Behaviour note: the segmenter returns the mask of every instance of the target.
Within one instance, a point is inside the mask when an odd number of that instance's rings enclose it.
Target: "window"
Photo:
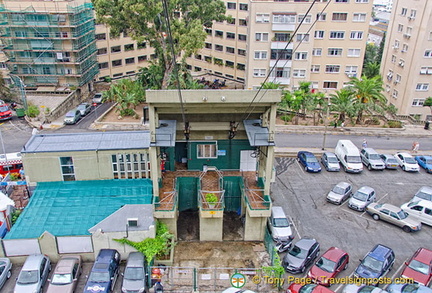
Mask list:
[[[221,45],[216,44],[215,46],[215,50],[218,51],[223,51],[223,46]]]
[[[403,53],[408,51],[408,45],[407,44],[403,44],[401,52]]]
[[[430,67],[424,66],[426,67],[421,67],[420,74],[425,75],[432,75],[432,67]]]
[[[247,40],[247,36],[242,34],[238,34],[238,40],[241,41],[246,41]]]
[[[106,40],[106,34],[104,33],[100,33],[102,34],[96,34],[95,36],[96,40]]]
[[[258,41],[268,41],[268,33],[255,33],[255,40]]]
[[[345,74],[349,76],[350,77],[357,77],[358,66],[348,66],[350,65],[346,66],[345,70]]]
[[[314,73],[319,73],[320,71],[320,65],[311,65],[311,72]]]
[[[108,62],[102,62],[104,63],[100,63],[98,64],[99,68],[100,69],[104,69],[108,68]]]
[[[329,48],[328,51],[328,55],[331,56],[342,56],[342,48]]]
[[[112,75],[114,76],[112,77],[118,77],[123,76],[123,73],[117,73]]]
[[[212,57],[210,56],[204,56],[204,60],[209,63],[212,63]]]
[[[416,86],[416,91],[428,91],[429,89],[429,83],[418,83]]]
[[[367,3],[370,1],[368,0],[355,0],[356,3]]]
[[[238,63],[237,65],[237,69],[240,70],[244,71],[245,69],[245,64]]]
[[[242,49],[238,49],[238,55],[245,56],[246,56],[246,50]]]
[[[392,95],[393,98],[397,99],[398,95],[398,91],[395,89],[394,88]]]
[[[291,60],[292,58],[292,50],[290,49],[286,50],[282,49],[271,49],[271,60],[275,60],[279,59],[280,60]]]
[[[230,2],[228,2],[227,5],[227,9],[236,9],[236,3]]]
[[[400,83],[401,81],[401,75],[397,74],[396,73],[395,83]]]
[[[346,56],[351,57],[359,57],[360,55],[360,51],[362,50],[358,49],[348,49],[348,55]]]
[[[318,13],[316,19],[317,17],[317,21],[325,21],[326,19],[326,13]]]
[[[274,14],[273,17],[273,23],[286,23],[295,24],[296,18],[296,16],[294,15],[278,14]]]
[[[226,47],[226,51],[227,53],[231,53],[234,54],[235,52],[235,48],[231,47]]]
[[[212,49],[212,44],[211,43],[207,43],[206,41],[205,46],[205,48],[208,49]]]
[[[366,20],[366,13],[354,13],[353,16],[353,21],[356,22],[365,22]]]
[[[274,41],[275,40],[277,42],[288,42],[290,40],[291,36],[289,33],[275,33]]]
[[[337,87],[338,82],[337,84],[337,82],[325,81],[324,80],[323,87],[325,89],[336,89]]]
[[[270,22],[270,14],[257,13],[256,16],[256,22],[259,23],[266,23]]]
[[[212,29],[206,28],[205,27],[205,32],[208,34],[206,35],[210,35],[211,37],[212,33]]]
[[[332,18],[333,21],[346,21],[347,19],[347,15],[349,14],[345,13],[333,13]]]
[[[239,19],[239,26],[247,26],[247,20],[245,19]]]
[[[407,12],[407,8],[402,8],[401,13],[402,16],[406,16]]]
[[[314,34],[314,38],[317,39],[323,39],[324,37],[324,31],[320,30],[319,31],[315,31]]]
[[[322,48],[313,48],[312,51],[312,55],[315,56],[321,56],[322,54]]]
[[[344,36],[345,32],[341,31],[331,31],[330,34],[330,39],[344,39]]]
[[[277,67],[271,72],[270,76],[273,78],[287,78],[289,77],[290,69],[285,67]]]
[[[113,67],[117,66],[121,66],[122,65],[122,61],[123,60],[120,59],[112,61],[112,65]]]
[[[223,31],[216,30],[215,33],[215,37],[218,37],[223,38]]]
[[[295,77],[301,78],[305,77],[306,73],[306,70],[302,69],[294,69],[293,72],[292,76]]]
[[[402,32],[403,30],[403,25],[402,24],[398,24],[398,32]]]
[[[255,51],[254,54],[254,59],[267,59],[267,51]]]
[[[350,35],[350,39],[354,39],[361,40],[363,37],[363,31],[351,31]]]
[[[134,44],[126,44],[128,45],[124,45],[124,51],[130,51],[134,50]]]
[[[426,50],[424,54],[424,57],[431,58],[432,56],[432,50]]]
[[[299,23],[303,21],[303,23],[311,23],[311,15],[306,15],[308,16],[302,15],[298,15],[298,21]]]
[[[309,40],[309,34],[298,34],[296,35],[296,39],[298,42],[305,41],[303,42],[308,42]]]
[[[125,61],[126,64],[134,64],[135,62],[135,58],[133,57],[129,58],[126,58]]]
[[[234,62],[227,60],[225,62],[225,66],[227,67],[234,68]]]
[[[266,75],[266,69],[254,69],[253,72],[253,76],[256,77],[265,77]]]
[[[217,145],[215,144],[198,144],[197,147],[197,158],[217,158]]]
[[[200,54],[196,54],[195,53],[194,58],[198,60],[202,60],[202,55]]]
[[[392,55],[391,60],[392,63],[395,63],[397,59],[395,55]]]
[[[326,65],[326,67],[325,72],[328,73],[339,73],[340,71],[340,65]]]
[[[348,0],[335,0],[336,3],[348,3]]]
[[[107,48],[101,48],[97,50],[97,55],[102,55],[107,54]]]
[[[229,32],[226,33],[226,38],[229,39],[235,39],[235,33]]]
[[[231,17],[232,18],[227,19],[227,24],[230,24],[235,25],[236,23],[236,19]]]
[[[415,19],[416,15],[416,10],[412,9],[411,10],[410,17],[409,18],[410,20]]]
[[[75,181],[75,175],[74,171],[73,158],[71,157],[61,157],[59,158],[60,162],[61,172],[63,179],[63,181]]]
[[[137,44],[137,49],[145,49],[146,47],[146,42],[142,42]]]
[[[138,56],[138,62],[142,62],[147,60],[147,55],[140,55],[142,56]]]
[[[392,46],[396,49],[399,48],[400,44],[399,40],[395,40],[394,42],[394,46]]]
[[[111,47],[111,53],[114,53],[121,52],[121,46],[115,46]]]
[[[112,164],[113,175],[114,179],[129,179],[150,178],[150,159],[148,153],[129,153],[127,154],[116,154],[111,156]]]
[[[306,60],[307,58],[307,52],[296,52],[295,55],[295,60]]]
[[[248,9],[248,4],[240,3],[239,5],[239,9],[245,11],[249,10]]]
[[[203,70],[201,69],[203,68],[195,66],[194,69],[195,72],[199,72]]]

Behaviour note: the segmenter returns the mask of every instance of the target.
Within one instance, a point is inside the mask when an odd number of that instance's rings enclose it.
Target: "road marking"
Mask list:
[[[376,203],[378,203],[388,195],[388,194],[387,192],[384,196],[379,199]]]
[[[345,286],[347,284],[342,284],[338,285],[338,287],[334,290],[332,291],[337,292],[341,289],[341,288]],[[348,274],[348,279],[351,279],[353,275],[354,272],[352,272],[349,276]]]
[[[404,267],[405,263],[406,262],[410,259],[408,257],[398,268],[391,277],[391,279],[395,279],[394,278],[398,273],[399,275],[399,271]]]
[[[290,217],[289,216],[290,221],[292,224],[294,228],[294,229],[298,235],[300,240],[301,238],[301,236],[292,218]]]

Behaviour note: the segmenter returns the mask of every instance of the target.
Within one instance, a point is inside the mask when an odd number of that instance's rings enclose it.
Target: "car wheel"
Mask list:
[[[372,216],[374,220],[379,220],[380,218],[378,214],[373,214],[373,216]]]
[[[344,171],[347,172],[347,168],[348,167],[344,166]]]
[[[9,270],[7,274],[7,278],[8,280],[11,276],[11,271]]]
[[[367,168],[368,168],[369,172],[370,171],[372,170],[372,166],[369,164]]]
[[[411,228],[407,226],[404,226],[403,229],[403,231],[409,233],[407,232],[411,232]]]
[[[406,170],[405,166],[402,166],[402,170],[405,171],[406,171]]]
[[[307,173],[308,170],[307,165],[306,167],[305,165],[304,169]]]
[[[344,270],[346,270],[348,268],[348,264],[350,263],[347,262],[343,269]]]

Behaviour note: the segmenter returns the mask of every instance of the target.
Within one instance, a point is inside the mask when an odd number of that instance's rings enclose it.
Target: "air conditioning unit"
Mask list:
[[[394,85],[397,85],[399,82],[398,81],[394,81]]]
[[[401,61],[399,62],[399,66],[404,67],[404,63],[405,62]]]
[[[396,51],[400,48],[397,46],[392,46],[392,48]]]
[[[424,75],[427,74],[427,70],[426,69],[422,69],[420,72],[420,74]]]
[[[408,16],[408,20],[410,21],[415,19],[416,18],[412,16]]]
[[[407,51],[405,50],[401,50],[402,53],[405,53]]]
[[[409,34],[404,34],[403,36],[408,39],[412,36]]]

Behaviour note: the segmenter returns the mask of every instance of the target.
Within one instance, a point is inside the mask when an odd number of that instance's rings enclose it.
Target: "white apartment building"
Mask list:
[[[395,105],[399,110],[398,114],[407,115],[411,115],[423,120],[432,120],[429,107],[422,107],[425,99],[432,96],[432,90],[430,86],[432,79],[432,1],[428,0],[420,0],[408,1],[396,0],[393,4],[393,9],[388,31],[382,62],[381,71],[385,85],[385,94],[389,102]]]
[[[343,87],[349,80],[350,75],[360,77],[370,19],[373,5],[372,0],[334,0],[330,2],[325,0],[317,1],[310,11],[306,13],[314,1],[301,0],[287,1],[224,0],[227,6],[227,15],[233,16],[231,20],[215,24],[207,31],[209,35],[204,49],[188,60],[191,70],[195,72],[209,72],[244,82],[246,89],[258,88],[264,81],[271,68],[275,67],[268,81],[276,82],[289,88],[297,87],[299,81],[311,81],[315,89],[332,91]],[[291,42],[289,42],[303,18],[304,20]]]

